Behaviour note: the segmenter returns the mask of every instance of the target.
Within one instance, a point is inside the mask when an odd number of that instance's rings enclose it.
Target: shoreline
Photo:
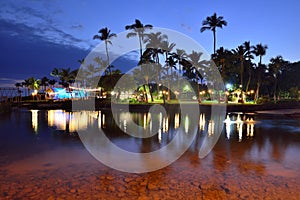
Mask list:
[[[32,102],[20,102],[11,104],[11,108],[16,109],[24,108],[27,109],[35,109],[40,110],[59,109],[68,110],[72,111],[74,106],[79,109],[75,110],[111,110],[111,106],[112,104],[119,109],[123,110],[129,107],[129,111],[138,111],[145,112],[149,111],[151,106],[156,105],[151,103],[145,104],[133,104],[111,103],[107,101],[97,101],[93,102],[93,100],[76,100],[74,101],[68,100],[66,101],[54,101]],[[226,112],[250,112],[268,110],[293,109],[300,109],[300,101],[288,101],[286,102],[271,103],[259,104],[227,104],[223,103],[219,104],[215,103],[211,104],[198,104],[200,110],[205,112],[209,110],[213,107],[226,107]],[[189,105],[193,106],[198,103],[187,103],[157,104],[163,106],[167,110],[179,110],[181,105],[189,106]]]

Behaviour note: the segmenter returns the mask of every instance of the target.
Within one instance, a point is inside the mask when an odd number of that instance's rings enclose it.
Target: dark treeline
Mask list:
[[[221,15],[219,16],[215,13],[203,20],[200,32],[211,30],[213,34],[213,46],[214,52],[210,57],[218,69],[225,84],[233,85],[229,90],[240,89],[246,93],[252,90],[256,103],[260,100],[272,100],[276,102],[280,99],[299,98],[299,89],[300,85],[298,76],[300,73],[300,62],[295,63],[291,63],[285,60],[282,56],[278,55],[270,59],[267,64],[263,63],[263,57],[267,54],[268,46],[262,43],[256,44],[251,44],[250,41],[246,41],[232,50],[225,47],[216,48],[216,34],[217,28],[222,28],[228,24]],[[138,64],[140,67],[134,70],[131,75],[126,73],[127,78],[136,81],[142,80],[147,83],[139,87],[132,90],[142,90],[145,94],[145,102],[154,101],[154,98],[160,98],[161,90],[165,93],[168,100],[176,97],[175,91],[170,91],[170,82],[179,81],[182,76],[188,79],[194,90],[199,96],[202,91],[207,91],[209,84],[208,79],[209,73],[200,73],[204,68],[208,69],[213,66],[211,62],[203,59],[203,53],[194,51],[188,53],[183,49],[177,49],[176,44],[168,40],[168,36],[159,32],[152,32],[153,26],[149,24],[145,25],[137,18],[134,23],[125,26],[124,28],[129,31],[126,37],[136,37],[139,43],[139,53]],[[112,38],[118,36],[106,27],[100,30],[93,38],[104,42],[105,48],[106,58],[95,57],[93,63],[85,63],[84,59],[78,60],[79,64],[85,68],[82,70],[75,70],[60,68],[54,68],[50,74],[51,78],[45,77],[38,79],[32,77],[27,79],[21,83],[16,83],[16,87],[25,87],[29,90],[37,90],[41,89],[46,90],[47,85],[51,87],[57,84],[67,88],[76,81],[77,87],[90,87],[85,79],[89,79],[88,83],[93,83],[93,81],[99,81],[95,85],[108,92],[112,90],[117,81],[124,75],[110,63],[109,48],[113,41]],[[182,93],[186,92],[179,83],[177,88],[174,86],[177,93]],[[160,87],[163,82],[164,87]]]

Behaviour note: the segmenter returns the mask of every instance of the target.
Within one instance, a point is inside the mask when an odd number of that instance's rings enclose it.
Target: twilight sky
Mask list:
[[[150,24],[154,26],[176,30],[192,38],[205,48],[208,52],[212,54],[212,32],[200,33],[201,22],[208,16],[210,16],[215,12],[223,17],[229,24],[222,29],[217,29],[217,47],[223,46],[228,49],[234,48],[246,41],[250,41],[252,45],[259,43],[268,45],[267,55],[262,59],[266,64],[272,56],[282,55],[284,59],[293,62],[300,60],[300,11],[300,2],[296,0],[283,1],[279,0],[254,0],[250,1],[230,0],[193,0],[189,1],[169,0],[130,0],[98,1],[78,0],[60,1],[56,0],[50,1],[21,0],[11,1],[1,0],[0,5],[0,53],[1,59],[0,86],[8,86],[31,76],[38,78],[49,75],[53,67],[64,68],[70,67],[74,69],[80,66],[77,60],[85,57],[99,42],[91,39],[101,27],[108,27],[114,33],[119,33],[123,31],[125,26],[133,23],[136,18],[141,20],[145,24]]]

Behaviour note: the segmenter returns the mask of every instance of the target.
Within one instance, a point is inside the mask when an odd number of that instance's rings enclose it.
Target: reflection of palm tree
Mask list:
[[[106,52],[108,68],[111,76],[111,69],[108,50],[108,44],[111,44],[112,46],[112,42],[109,40],[113,37],[114,37],[118,36],[114,33],[111,33],[111,29],[110,31],[107,27],[103,28],[98,31],[99,35],[94,35],[93,39],[98,39],[105,42],[105,46]]]
[[[284,60],[282,56],[278,56],[274,58],[271,58],[270,60],[269,69],[269,73],[273,76],[274,80],[274,85],[273,94],[274,102],[276,103],[277,98],[276,97],[278,81],[279,74],[281,73],[283,69],[288,63],[288,62]]]
[[[222,16],[217,17],[217,15],[215,12],[213,15],[206,18],[202,23],[202,29],[201,27],[200,31],[203,32],[207,30],[211,30],[213,32],[214,42],[214,53],[216,53],[216,29],[217,27],[222,28],[222,27],[227,25],[227,23],[223,18]]]
[[[127,30],[131,30],[133,31],[127,34],[127,38],[131,37],[138,36],[139,40],[140,52],[140,61],[142,58],[142,42],[144,39],[144,34],[145,30],[150,29],[152,29],[153,26],[149,24],[145,25],[142,24],[140,20],[136,19],[134,24],[129,25],[125,26],[126,31]]]

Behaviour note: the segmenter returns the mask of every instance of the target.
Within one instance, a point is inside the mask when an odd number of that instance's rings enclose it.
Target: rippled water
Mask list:
[[[43,199],[50,197],[59,198],[88,198],[97,199],[116,198],[135,199],[146,196],[161,199],[217,199],[236,198],[240,199],[257,198],[268,198],[297,199],[300,195],[300,120],[283,114],[227,113],[223,130],[219,139],[212,151],[203,160],[198,157],[199,150],[205,137],[211,137],[216,133],[216,122],[210,118],[210,113],[201,113],[197,121],[195,140],[184,154],[176,161],[169,166],[157,171],[139,174],[133,174],[117,171],[102,164],[93,158],[84,147],[77,133],[92,127],[103,130],[108,138],[117,146],[131,152],[150,152],[161,149],[172,141],[176,135],[189,133],[191,126],[189,117],[175,112],[170,112],[165,115],[159,115],[152,116],[148,113],[139,112],[137,113],[119,112],[114,120],[110,111],[94,111],[66,112],[62,110],[18,110],[0,116],[0,126],[1,130],[0,139],[0,197],[28,199],[30,197],[39,199],[42,194]],[[158,127],[157,134],[143,139],[134,137],[127,134],[130,123],[129,117],[144,130],[141,134],[150,134],[156,123]],[[119,155],[111,154],[112,158]]]

